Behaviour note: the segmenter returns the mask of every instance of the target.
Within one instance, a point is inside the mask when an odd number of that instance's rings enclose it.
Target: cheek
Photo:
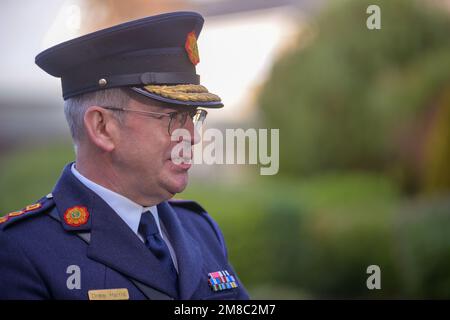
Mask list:
[[[158,164],[163,164],[166,159],[168,154],[170,155],[170,137],[154,129],[155,130],[142,130],[137,133],[134,138],[132,145],[138,155],[147,163],[151,163],[155,166],[158,166]]]
[[[125,157],[136,163],[140,163],[141,169],[145,169],[142,166],[150,168],[158,168],[162,166],[170,155],[171,144],[170,137],[167,132],[167,128],[165,127],[158,126],[158,123],[151,124],[146,122],[136,121],[141,119],[133,119],[133,121],[128,122],[122,133],[120,141],[120,153]]]

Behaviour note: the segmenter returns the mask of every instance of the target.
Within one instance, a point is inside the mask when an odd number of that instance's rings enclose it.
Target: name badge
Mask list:
[[[93,290],[89,290],[88,292],[89,300],[128,300],[129,296],[128,289],[124,288],[119,288],[121,289],[115,289]]]

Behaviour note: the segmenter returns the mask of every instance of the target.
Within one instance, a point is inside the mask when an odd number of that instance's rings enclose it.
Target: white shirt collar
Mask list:
[[[161,230],[157,208],[156,206],[144,207],[125,197],[98,184],[81,175],[75,167],[75,163],[71,165],[71,170],[77,179],[94,192],[108,204],[142,241],[142,237],[138,234],[138,230],[141,217],[141,214],[146,211],[150,210],[154,217],[161,235],[163,237]]]

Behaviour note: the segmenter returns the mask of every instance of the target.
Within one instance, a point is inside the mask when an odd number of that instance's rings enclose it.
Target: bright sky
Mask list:
[[[254,12],[229,15],[207,19],[199,40],[200,62],[197,69],[202,81],[211,91],[220,94],[226,106],[221,112],[221,116],[231,120],[237,117],[243,116],[250,111],[254,104],[254,90],[264,82],[277,55],[284,46],[291,41],[297,29],[293,20],[285,9],[271,9]]]

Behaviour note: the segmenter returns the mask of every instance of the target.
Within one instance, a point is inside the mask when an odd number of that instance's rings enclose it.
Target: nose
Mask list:
[[[194,145],[200,142],[201,138],[200,139],[200,134],[199,130],[201,130],[201,128],[197,129],[192,120],[188,119],[185,124],[184,126],[186,130],[188,130],[190,134],[190,141],[191,145]]]

